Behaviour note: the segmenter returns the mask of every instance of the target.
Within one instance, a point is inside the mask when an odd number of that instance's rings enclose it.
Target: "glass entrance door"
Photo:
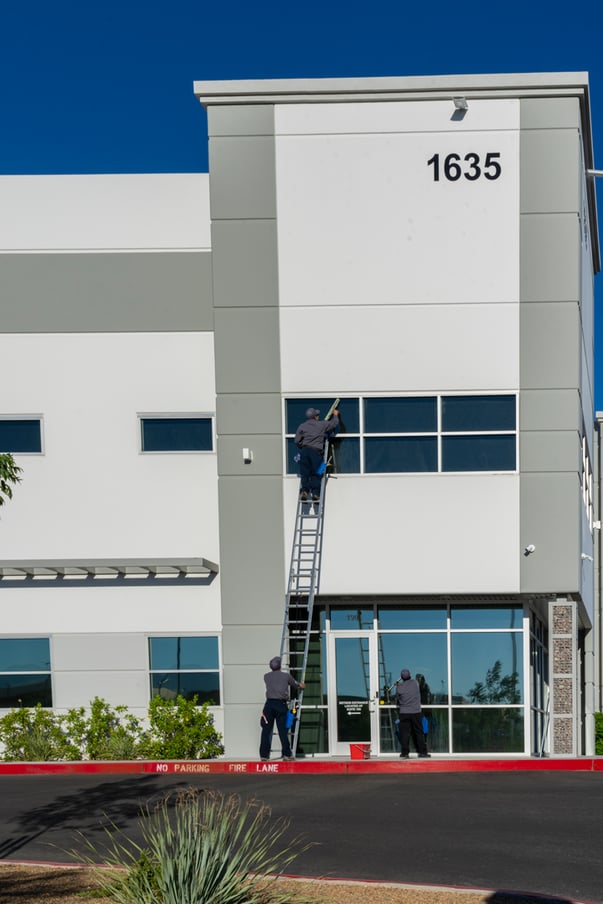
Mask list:
[[[378,753],[378,687],[376,661],[376,635],[372,632],[347,632],[343,635],[331,633],[329,641],[329,685],[335,692],[329,694],[329,699],[335,701],[335,706],[330,707],[330,721],[331,755],[350,755],[350,745],[356,743],[371,743],[371,752]]]

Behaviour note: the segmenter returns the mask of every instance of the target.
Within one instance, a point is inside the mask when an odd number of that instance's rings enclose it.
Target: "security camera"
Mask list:
[[[524,556],[528,556],[534,552],[536,548],[534,544],[530,544],[524,548]]]

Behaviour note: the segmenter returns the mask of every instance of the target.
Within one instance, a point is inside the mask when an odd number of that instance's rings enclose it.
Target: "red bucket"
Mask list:
[[[365,760],[370,759],[370,744],[366,743],[352,743],[350,746],[350,756],[352,760]]]

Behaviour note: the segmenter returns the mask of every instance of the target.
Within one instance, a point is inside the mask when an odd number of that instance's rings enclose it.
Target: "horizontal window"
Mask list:
[[[517,399],[515,395],[491,395],[345,398],[339,401],[340,427],[331,442],[331,474],[456,472],[486,472],[515,471],[517,467]],[[316,408],[323,416],[327,414],[332,403],[330,399],[305,398],[285,400],[287,474],[298,473],[299,451],[295,446],[293,437],[299,423],[304,421],[307,408]]]
[[[167,699],[175,699],[179,695],[191,701],[196,695],[198,704],[208,703],[219,705],[221,700],[220,689],[219,656],[218,638],[214,636],[149,637],[150,685],[152,697],[159,695]]]
[[[177,452],[200,451],[213,451],[213,434],[212,417],[141,417],[141,447],[143,452]]]
[[[17,453],[41,453],[42,449],[41,436],[41,419],[32,419],[20,418],[10,419],[0,418],[0,452]]]
[[[52,694],[50,670],[50,647],[48,638],[0,638],[0,708],[32,707],[39,704],[44,707],[52,707]]]

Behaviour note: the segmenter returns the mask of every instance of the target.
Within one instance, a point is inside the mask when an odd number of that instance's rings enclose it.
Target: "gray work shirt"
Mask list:
[[[397,684],[396,695],[396,702],[400,713],[411,714],[421,712],[420,688],[418,682],[412,678],[406,680],[402,680]]]
[[[271,671],[264,674],[264,680],[266,687],[266,700],[279,700],[288,701],[289,697],[289,687],[297,689],[301,686],[297,681],[295,681],[289,673],[278,670]]]
[[[335,415],[328,420],[318,420],[314,418],[308,419],[298,427],[295,436],[295,443],[300,448],[312,448],[319,452],[323,451],[325,436],[335,431],[339,426],[339,418]]]

